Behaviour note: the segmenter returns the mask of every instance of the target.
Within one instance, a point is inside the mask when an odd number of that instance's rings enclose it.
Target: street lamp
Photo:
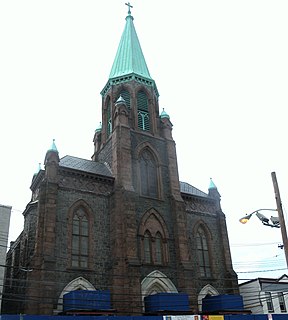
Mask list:
[[[261,220],[262,224],[267,226],[279,228],[281,229],[282,240],[283,242],[283,246],[279,246],[283,248],[284,248],[285,255],[287,267],[288,267],[288,241],[286,227],[282,208],[282,204],[278,185],[275,172],[271,173],[272,178],[276,201],[277,209],[260,209],[256,210],[240,219],[238,220],[243,224],[247,223],[254,213],[255,213],[257,217]],[[278,217],[273,217],[271,216],[270,220],[258,211],[265,211],[277,211],[278,213]]]
[[[259,212],[260,211],[277,211],[277,209],[258,209],[249,214],[245,216],[238,220],[243,224],[245,224],[249,221],[253,214],[257,214],[255,215],[261,220],[262,224],[268,226],[273,227],[280,228],[279,218],[271,216],[270,220],[264,215]],[[270,222],[271,220],[271,224]]]

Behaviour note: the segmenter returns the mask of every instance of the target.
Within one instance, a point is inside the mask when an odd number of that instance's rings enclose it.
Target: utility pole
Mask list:
[[[286,261],[287,267],[288,269],[288,242],[286,228],[283,212],[282,207],[282,203],[281,201],[279,189],[275,172],[272,172],[271,174],[274,188],[275,196],[277,207],[278,214],[281,231],[282,236],[283,246],[285,254]]]

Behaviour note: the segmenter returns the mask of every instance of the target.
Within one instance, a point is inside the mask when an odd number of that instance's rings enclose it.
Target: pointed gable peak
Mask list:
[[[126,4],[129,8],[125,26],[118,48],[110,74],[109,79],[125,76],[131,74],[135,74],[150,80],[152,80],[147,66],[135,28],[133,22],[134,18],[131,14],[130,8],[132,8],[129,2]]]

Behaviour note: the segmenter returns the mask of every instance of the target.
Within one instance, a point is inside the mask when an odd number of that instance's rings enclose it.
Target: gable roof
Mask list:
[[[193,186],[185,182],[181,182],[180,180],[180,192],[183,193],[187,194],[194,195],[202,197],[208,197],[208,194],[207,194]]]
[[[107,164],[103,163],[76,157],[67,155],[60,159],[59,167],[65,168],[84,172],[89,173],[95,174],[111,178],[113,178],[113,175]],[[191,195],[203,197],[208,197],[208,194],[200,190],[186,182],[180,181],[180,192]]]
[[[59,166],[65,168],[76,170],[99,175],[108,177],[112,178],[113,177],[112,173],[109,168],[106,164],[76,157],[75,157],[67,155],[60,159],[60,161]]]

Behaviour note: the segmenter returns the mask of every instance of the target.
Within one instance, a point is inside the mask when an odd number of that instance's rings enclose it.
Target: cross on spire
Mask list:
[[[131,15],[131,10],[129,9],[134,7],[130,4],[130,2],[124,4],[128,6],[128,14]]]

